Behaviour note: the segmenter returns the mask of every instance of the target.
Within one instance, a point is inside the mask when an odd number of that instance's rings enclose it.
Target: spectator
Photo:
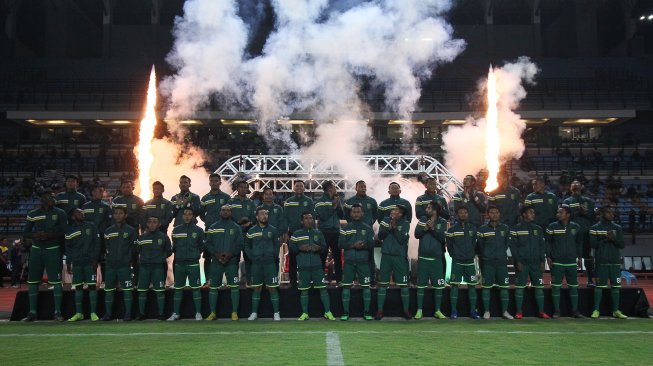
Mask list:
[[[4,288],[4,277],[10,275],[9,268],[10,268],[9,263],[9,250],[7,238],[2,238],[0,241],[0,288]]]
[[[16,288],[20,287],[21,280],[21,276],[23,272],[24,263],[26,262],[26,250],[23,245],[22,240],[15,240],[12,247],[10,251],[9,257],[11,272],[11,282],[12,288]]]
[[[639,225],[642,232],[646,230],[646,217],[647,213],[645,209],[643,208],[641,208],[639,214]]]
[[[637,224],[636,221],[636,214],[635,210],[631,208],[628,215],[629,224],[629,228],[631,232],[631,244],[635,245],[636,241]]]

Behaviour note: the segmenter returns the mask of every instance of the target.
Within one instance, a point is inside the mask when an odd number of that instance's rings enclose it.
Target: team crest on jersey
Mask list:
[[[79,202],[78,200],[75,200],[73,201],[75,206],[77,206]]]
[[[303,206],[307,206],[308,202],[303,202]]]
[[[52,215],[52,219],[56,221],[58,219],[58,215],[57,214],[53,214],[55,215]]]
[[[268,238],[271,238],[272,237],[272,233],[270,232],[268,232],[267,235]]]
[[[505,237],[505,231],[500,231],[501,236],[504,237]]]
[[[165,209],[165,204],[161,204],[160,207],[160,209]]]
[[[162,243],[162,239],[158,239],[157,242],[160,246]]]
[[[539,234],[538,230],[534,230],[534,235],[537,235],[535,236],[539,235]]]
[[[102,212],[103,214],[104,209],[103,208],[99,208],[98,212],[101,214]],[[93,211],[94,213],[94,210]]]
[[[515,200],[515,195],[513,194],[511,194],[510,197],[511,200]]]
[[[126,238],[124,239],[128,238],[129,234],[128,236],[128,233],[123,233],[123,238]]]
[[[197,238],[197,233],[192,233],[192,238],[195,238],[193,239]]]
[[[220,203],[221,205],[224,204],[224,199],[220,199]]]
[[[548,199],[548,202],[551,206],[553,203],[553,199]]]
[[[371,209],[371,204],[368,203],[366,206],[368,209]]]
[[[230,235],[234,235],[234,229],[230,229],[229,232]]]
[[[316,234],[314,237],[314,241],[317,242],[318,241],[318,237]]]
[[[132,204],[131,206],[133,210],[136,210],[137,208],[137,204]]]
[[[366,230],[361,230],[361,235],[366,235]]]
[[[471,236],[475,235],[473,234],[475,233],[471,230],[467,232],[469,233],[468,234]]]
[[[402,230],[402,226],[398,226],[397,229],[397,230],[401,231]]]
[[[273,211],[275,214],[279,211],[275,208]]]
[[[91,235],[91,230],[90,229],[86,229],[85,231],[86,235]]]
[[[571,229],[571,231],[572,235],[576,235],[576,229]]]
[[[437,224],[436,227],[437,230],[440,230],[441,228],[441,224]]]

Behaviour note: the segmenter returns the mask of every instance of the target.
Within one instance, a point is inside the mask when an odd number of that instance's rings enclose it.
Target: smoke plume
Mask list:
[[[525,147],[524,142],[521,136],[526,126],[519,115],[514,112],[520,101],[526,97],[526,92],[522,83],[534,84],[536,75],[540,69],[527,57],[523,56],[513,62],[510,62],[495,70],[497,80],[498,104],[498,127],[500,135],[500,158],[502,162],[522,157]],[[443,136],[443,145],[447,167],[459,180],[468,174],[476,175],[481,169],[485,168],[486,132],[486,123],[485,118],[475,119],[469,116],[466,123],[461,126],[451,126]],[[486,80],[479,84],[479,94],[485,96]]]

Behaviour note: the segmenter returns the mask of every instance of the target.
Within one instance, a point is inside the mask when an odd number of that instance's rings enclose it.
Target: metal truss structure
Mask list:
[[[232,157],[220,166],[216,171],[231,184],[237,180],[246,180],[252,189],[257,191],[267,187],[271,188],[276,192],[291,192],[295,181],[303,181],[307,183],[306,191],[311,192],[318,191],[324,181],[331,180],[338,186],[340,191],[353,192],[355,187],[355,181],[351,181],[338,170],[337,166],[319,159],[303,159],[298,155],[242,155]],[[369,168],[374,177],[398,177],[406,179],[428,176],[435,178],[442,193],[450,199],[457,190],[462,190],[462,184],[446,168],[442,163],[428,155],[363,155],[359,157]]]

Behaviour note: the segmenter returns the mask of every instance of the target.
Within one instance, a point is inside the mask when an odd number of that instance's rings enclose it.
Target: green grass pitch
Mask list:
[[[264,365],[384,365],[497,364],[501,365],[526,364],[609,364],[650,365],[653,354],[650,340],[653,335],[652,319],[549,320],[527,319],[516,321],[431,320],[411,321],[389,319],[368,322],[353,320],[347,322],[312,319],[306,322],[285,319],[279,323],[261,319],[255,322],[222,320],[211,322],[179,321],[174,323],[153,321],[122,323],[81,322],[76,324],[44,322],[30,323],[0,322],[0,341],[2,346],[2,365],[66,364],[71,365],[109,364],[114,365],[176,365],[233,364]]]

